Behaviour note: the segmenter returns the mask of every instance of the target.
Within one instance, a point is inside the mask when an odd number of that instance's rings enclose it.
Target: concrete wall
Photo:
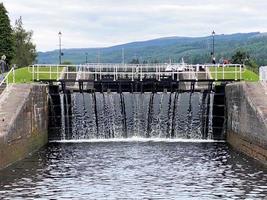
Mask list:
[[[267,165],[267,96],[266,83],[246,83],[239,83],[231,84],[226,86],[226,94],[227,116],[227,141],[235,148]]]
[[[4,91],[0,97],[0,169],[5,167],[25,157],[30,153],[38,149],[47,143],[48,133],[47,134],[48,126],[48,109],[47,90],[46,86],[42,85],[24,84],[18,85],[11,85],[8,89]]]

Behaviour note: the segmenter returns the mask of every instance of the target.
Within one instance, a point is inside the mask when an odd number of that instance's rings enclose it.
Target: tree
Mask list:
[[[133,58],[131,62],[130,60],[130,64],[139,64],[140,63],[138,58],[134,59]]]
[[[6,57],[6,61],[9,65],[13,57],[14,53],[13,44],[12,29],[10,24],[10,20],[8,16],[8,13],[3,4],[4,3],[0,3],[0,57],[3,55],[7,56]]]
[[[36,47],[32,42],[32,38],[33,32],[31,31],[27,31],[23,28],[23,24],[21,16],[20,18],[16,20],[14,30],[13,28],[14,47],[15,55],[14,53],[14,58],[12,61],[12,63],[17,65],[19,67],[27,66],[33,64],[36,59],[37,56]]]
[[[239,50],[239,51],[236,52],[232,57],[232,63],[237,64],[245,64],[246,67],[250,70],[258,74],[259,68],[259,67],[255,61],[256,60],[252,59],[248,53],[244,51]]]
[[[248,69],[256,73],[257,74],[259,74],[259,67],[255,61],[256,60],[250,59],[246,61],[245,64]]]
[[[249,60],[250,57],[248,53],[244,51],[239,50],[239,51],[236,52],[232,57],[232,63],[237,64],[243,64],[248,60]]]

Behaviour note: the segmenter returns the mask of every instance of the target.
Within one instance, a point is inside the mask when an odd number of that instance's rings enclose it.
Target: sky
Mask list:
[[[241,32],[267,32],[267,0],[158,0],[42,0],[2,0],[8,12],[12,25],[14,25],[16,19],[22,16],[25,29],[34,31],[33,39],[38,51],[45,51],[58,49],[58,32],[62,31],[62,48],[83,48],[104,47],[136,41],[142,41],[161,37],[180,36],[209,36],[214,29],[217,34],[227,34]]]

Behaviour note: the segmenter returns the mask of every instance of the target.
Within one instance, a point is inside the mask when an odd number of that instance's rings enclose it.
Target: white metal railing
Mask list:
[[[267,66],[261,66],[259,69],[259,75],[260,81],[267,81]]]
[[[240,64],[202,64],[192,65],[180,63],[164,64],[127,64],[93,63],[78,65],[67,65],[45,64],[41,64],[29,66],[28,69],[32,74],[32,80],[40,80],[40,75],[45,75],[46,79],[55,79],[59,80],[60,78],[65,77],[65,79],[68,79],[74,75],[76,80],[83,79],[102,80],[106,75],[112,77],[114,81],[123,78],[127,78],[132,80],[139,79],[141,82],[145,77],[153,77],[160,81],[163,77],[172,77],[173,80],[179,80],[181,74],[183,75],[183,79],[192,79],[196,80],[200,79],[213,79],[217,80],[222,79],[227,79],[229,73],[230,74],[234,75],[233,79],[237,80],[242,79],[242,75],[244,71],[244,66]],[[211,68],[214,70],[207,70]],[[64,73],[64,76],[61,74]]]
[[[15,70],[13,66],[8,73],[4,76],[3,80],[1,80],[0,85],[0,87],[4,85],[5,83],[7,88],[9,84],[9,77],[12,73],[12,82],[15,83]]]

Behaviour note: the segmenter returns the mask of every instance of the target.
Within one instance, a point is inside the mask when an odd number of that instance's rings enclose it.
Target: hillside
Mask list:
[[[64,61],[69,61],[73,63],[85,63],[85,54],[88,53],[88,62],[97,62],[99,54],[99,62],[119,63],[122,62],[122,48],[124,48],[125,56],[125,62],[129,62],[136,57],[140,60],[166,62],[171,58],[174,62],[180,61],[182,57],[189,63],[205,63],[210,61],[210,55],[212,44],[212,39],[210,35],[206,37],[173,37],[163,38],[146,41],[129,43],[105,48],[63,49],[64,55],[62,59]],[[267,36],[265,33],[253,32],[251,33],[239,33],[228,35],[217,35],[215,38],[215,50],[216,58],[231,58],[231,56],[237,49],[242,49],[248,52],[256,60],[259,65],[267,64]],[[38,63],[58,63],[58,50],[46,52],[38,52]]]

